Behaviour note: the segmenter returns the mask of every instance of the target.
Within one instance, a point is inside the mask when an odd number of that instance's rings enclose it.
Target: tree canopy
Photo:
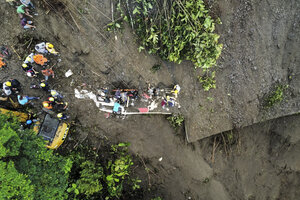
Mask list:
[[[0,195],[0,199],[38,199],[42,200],[57,199],[62,199],[66,198],[65,190],[68,186],[68,176],[72,164],[71,160],[53,153],[53,151],[46,148],[44,140],[36,136],[34,132],[30,130],[20,130],[20,123],[14,119],[4,115],[0,115]]]

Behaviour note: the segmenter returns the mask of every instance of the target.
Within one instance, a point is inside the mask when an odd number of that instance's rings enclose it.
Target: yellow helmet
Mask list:
[[[53,96],[57,94],[58,93],[54,90],[51,90],[51,95]]]
[[[49,43],[48,44],[48,48],[54,48],[53,44]]]
[[[50,105],[46,102],[44,102],[43,105],[44,107],[48,107]]]
[[[28,65],[25,63],[23,63],[22,66],[24,68],[26,68]]]
[[[4,84],[6,84],[6,86],[10,87],[11,86],[11,82],[9,81],[8,81]]]
[[[45,87],[47,85],[45,83],[41,83],[40,85],[41,87]]]
[[[48,100],[52,102],[56,101],[55,100],[53,97],[49,97]]]
[[[57,116],[58,118],[62,118],[63,116],[63,114],[62,113],[58,113]]]
[[[29,57],[28,58],[27,56],[26,61],[31,62],[32,59]]]

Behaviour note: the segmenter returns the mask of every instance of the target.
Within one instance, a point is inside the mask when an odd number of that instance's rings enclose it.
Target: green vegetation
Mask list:
[[[175,114],[177,115],[173,115],[167,118],[171,124],[174,128],[178,128],[178,127],[182,126],[182,125],[184,121],[184,116],[180,114]]]
[[[157,198],[150,199],[153,200],[164,200],[160,197],[155,197]]]
[[[284,90],[288,88],[288,85],[278,85],[274,88],[276,89],[270,93],[265,100],[264,105],[267,108],[269,108],[275,105],[276,104],[280,103],[283,100],[284,96]]]
[[[127,0],[124,6],[128,12],[129,20],[136,32],[141,42],[140,50],[145,49],[150,53],[158,54],[162,58],[169,61],[179,63],[183,60],[189,60],[193,62],[196,68],[201,68],[205,71],[215,65],[217,60],[221,53],[222,45],[218,43],[219,35],[214,33],[215,27],[215,20],[212,19],[202,0],[176,0],[172,1],[140,0],[134,0],[131,6],[129,5]]]
[[[66,197],[65,191],[68,185],[68,175],[72,164],[71,160],[55,154],[52,151],[45,148],[45,143],[43,139],[37,137],[32,131],[26,130],[20,130],[20,125],[16,120],[0,114],[0,183],[0,199],[49,199],[65,199]]]
[[[70,154],[63,156],[57,154],[45,147],[45,141],[37,136],[30,130],[20,130],[20,123],[14,119],[0,114],[0,199],[28,199],[37,200],[66,199],[118,199],[123,197],[123,195],[132,196],[134,192],[140,188],[141,180],[135,177],[133,179],[131,168],[133,165],[132,157],[128,152],[129,143],[121,143],[117,145],[111,145],[106,152],[99,153],[85,145],[81,145]],[[99,159],[100,155],[106,155],[106,158]]]
[[[209,12],[206,8],[203,0],[152,0],[127,0],[118,2],[117,10],[121,13],[121,18],[128,22],[135,31],[139,39],[140,43],[139,51],[145,50],[152,54],[157,54],[163,59],[171,62],[180,63],[184,60],[191,60],[196,68],[201,68],[206,75],[198,78],[205,91],[216,88],[215,73],[214,71],[210,73],[210,69],[214,66],[221,53],[223,45],[218,42],[220,36],[215,33],[215,23],[221,24],[220,19],[214,20],[209,14]],[[114,30],[122,26],[118,23],[112,22],[109,26],[108,30]],[[157,69],[152,67],[151,71],[156,73]]]
[[[114,31],[121,30],[122,28],[122,22],[120,21],[116,21],[112,22],[108,24],[107,25],[107,31],[111,31],[109,32]]]
[[[202,88],[203,86],[204,91],[209,91],[211,89],[215,89],[216,87],[215,72],[216,71],[213,71],[210,76],[209,73],[206,73],[206,75],[201,77],[200,75],[198,78],[200,83],[202,83]]]
[[[154,73],[160,70],[161,69],[161,65],[159,64],[155,64],[153,67],[152,65],[151,72]]]

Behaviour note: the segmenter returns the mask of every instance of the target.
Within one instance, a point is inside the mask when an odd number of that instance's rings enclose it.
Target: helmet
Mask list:
[[[46,102],[44,102],[43,105],[44,107],[48,107],[50,105]]]
[[[28,58],[27,56],[26,61],[31,62],[31,58],[29,56]]]
[[[42,87],[46,87],[46,84],[45,83],[41,83],[40,86]]]
[[[23,63],[22,66],[24,68],[26,68],[28,65],[25,63]]]
[[[58,113],[57,116],[58,118],[62,118],[63,116],[63,114],[62,113]]]
[[[31,72],[27,72],[26,74],[28,77],[32,77],[33,76]]]
[[[51,95],[53,96],[57,94],[58,93],[54,90],[51,90]]]
[[[47,99],[51,102],[54,102],[56,100],[52,97],[50,97]]]
[[[48,48],[54,48],[53,44],[49,43],[48,44]]]
[[[32,124],[32,120],[27,120],[26,123],[28,125]]]
[[[6,86],[10,87],[11,86],[11,82],[9,81],[8,81],[4,84],[6,84]]]

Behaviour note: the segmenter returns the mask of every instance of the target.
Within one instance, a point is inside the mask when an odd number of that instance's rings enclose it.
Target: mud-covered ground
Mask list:
[[[137,156],[137,163],[141,169],[145,168],[139,156],[143,159],[147,168],[152,169],[148,177],[145,172],[139,172],[143,179],[143,185],[165,199],[296,199],[299,195],[300,181],[299,168],[300,135],[300,116],[288,117],[266,122],[224,134],[187,144],[183,128],[175,131],[163,116],[133,116],[123,120],[115,118],[106,119],[92,101],[77,99],[73,96],[75,87],[95,92],[102,86],[134,88],[143,89],[149,83],[169,86],[178,82],[183,88],[180,98],[183,113],[189,118],[199,119],[204,127],[210,127],[214,130],[230,129],[233,125],[242,126],[247,125],[258,112],[259,99],[266,94],[277,80],[292,86],[292,97],[297,96],[297,77],[299,36],[299,2],[295,1],[284,2],[278,1],[210,1],[215,14],[221,17],[223,24],[218,29],[225,47],[218,67],[217,78],[218,89],[205,94],[196,79],[197,74],[189,62],[178,65],[161,61],[157,57],[138,52],[135,36],[126,24],[123,32],[110,33],[105,31],[107,23],[111,22],[111,5],[109,1],[102,2],[94,0],[80,1],[63,1],[59,4],[52,0],[35,2],[39,16],[34,16],[34,22],[38,28],[33,31],[25,31],[21,29],[18,17],[14,8],[1,1],[0,11],[1,21],[0,43],[15,47],[22,59],[32,50],[36,42],[51,41],[60,53],[58,58],[52,58],[53,64],[59,57],[62,61],[54,67],[57,77],[50,81],[50,86],[63,93],[70,106],[68,113],[77,124],[78,135],[69,135],[68,140],[79,142],[89,139],[96,148],[101,148],[100,144],[108,140],[112,142],[127,141],[131,143],[131,153]],[[23,86],[23,92],[28,95],[46,97],[41,91],[29,89],[30,83],[38,81],[26,77],[20,66],[22,62],[14,52],[13,58],[8,62],[9,67],[0,72],[0,83],[10,77],[19,79]],[[150,68],[155,64],[162,64],[162,69],[157,73],[151,73]],[[288,69],[293,69],[294,78],[287,82]],[[63,75],[70,68],[74,74],[68,78]],[[285,104],[277,107],[276,113],[285,109]],[[150,192],[145,194],[144,200],[153,197]],[[35,102],[35,108],[41,108],[40,102]],[[214,102],[208,101],[207,96],[214,97]],[[275,42],[274,38],[286,39]],[[224,144],[228,139],[232,142]]]

